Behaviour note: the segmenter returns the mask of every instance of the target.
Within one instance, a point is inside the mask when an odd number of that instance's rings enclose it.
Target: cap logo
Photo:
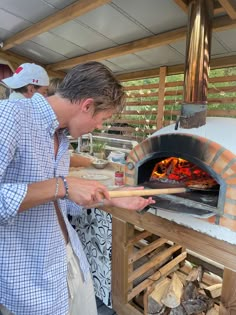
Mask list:
[[[20,73],[23,69],[23,67],[19,66],[21,67],[19,67],[15,70],[15,74],[16,74]]]
[[[39,80],[33,79],[33,81],[32,79],[33,83],[38,83]]]

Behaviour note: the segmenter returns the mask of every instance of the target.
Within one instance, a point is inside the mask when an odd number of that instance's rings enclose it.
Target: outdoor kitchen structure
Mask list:
[[[100,221],[92,220],[103,239],[102,245],[96,232],[92,236],[95,246],[100,253],[93,261],[93,267],[102,279],[94,282],[104,299],[109,300],[109,305],[120,315],[149,315],[147,304],[155,284],[167,278],[173,280],[173,273],[179,274],[190,253],[200,257],[198,262],[208,266],[210,272],[220,275],[222,282],[216,283],[215,292],[220,289],[213,301],[217,306],[212,314],[212,303],[207,310],[195,312],[190,311],[186,314],[236,315],[236,142],[234,138],[236,133],[236,118],[235,96],[230,94],[236,92],[236,75],[223,75],[214,79],[214,92],[219,94],[213,105],[229,104],[226,115],[221,107],[217,108],[223,117],[208,117],[209,69],[236,67],[236,0],[29,0],[3,0],[0,9],[0,62],[13,72],[24,62],[35,62],[45,67],[50,77],[64,77],[69,70],[79,64],[94,60],[106,64],[122,82],[150,78],[158,79],[158,83],[148,83],[148,88],[126,85],[125,90],[130,89],[128,108],[115,123],[110,121],[104,129],[121,133],[121,140],[138,141],[138,145],[129,151],[124,168],[125,184],[160,190],[169,188],[169,193],[155,195],[156,204],[141,212],[115,208],[88,210],[82,214],[91,221],[91,213],[97,213]],[[176,121],[169,108],[169,118],[164,121],[164,110],[181,94],[182,98]],[[145,104],[155,116],[154,124],[148,123],[148,128],[144,128],[149,118],[145,116]],[[184,74],[184,81],[168,81],[168,76]],[[145,140],[136,137],[136,128],[144,130]],[[92,257],[93,251],[90,239],[83,238]],[[173,315],[187,315],[176,309],[167,313]],[[108,271],[99,266],[109,267],[112,263],[112,280]],[[118,141],[117,133],[110,132],[109,138]],[[183,188],[181,193],[171,193],[171,188]],[[133,126],[133,115],[138,117],[139,126]],[[136,303],[141,297],[143,305],[138,308]],[[146,101],[152,94],[157,99]],[[219,87],[216,83],[232,83]],[[2,79],[7,75],[2,67]],[[136,266],[145,257],[144,264]],[[220,97],[221,92],[228,96]],[[125,131],[130,134],[125,138]]]
[[[207,92],[211,45],[211,21],[213,9],[213,1],[189,1],[188,11],[189,17],[187,38],[183,103],[180,115],[175,124],[161,129],[135,147],[129,154],[126,161],[125,177],[127,185],[141,185],[145,187],[162,189],[168,187],[170,193],[153,196],[157,204],[146,210],[146,214],[132,214],[113,212],[113,269],[119,274],[113,276],[113,301],[115,310],[120,314],[141,314],[132,304],[134,298],[143,294],[144,314],[149,314],[147,303],[147,297],[154,282],[169,274],[174,266],[173,262],[177,260],[176,265],[181,264],[186,257],[184,247],[224,265],[224,277],[219,314],[236,314],[236,189],[236,148],[231,136],[236,130],[236,120],[229,118],[207,118]],[[134,262],[138,255],[134,253],[133,244],[142,238],[146,239],[148,231],[161,238],[156,241],[161,242],[166,239],[182,246],[173,249],[172,261],[153,272],[144,280],[137,282],[138,278],[149,268],[135,268]],[[171,188],[186,187],[186,192],[175,194],[171,194]],[[199,312],[189,311],[185,308],[172,314],[198,314]],[[135,230],[134,226],[142,227],[143,231],[139,236],[134,236]],[[126,280],[118,278],[120,274],[125,275]],[[155,245],[150,242],[149,247]],[[160,256],[165,255],[160,251]]]

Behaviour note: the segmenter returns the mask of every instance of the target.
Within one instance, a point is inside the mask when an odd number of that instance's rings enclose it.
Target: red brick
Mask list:
[[[214,142],[210,142],[207,148],[207,152],[205,157],[205,161],[209,166],[217,153],[221,148],[222,147],[218,144]]]
[[[229,214],[235,216],[236,216],[236,204],[232,204],[228,202],[226,202],[224,206],[224,212],[225,214]],[[235,198],[236,200],[236,195]]]
[[[236,187],[232,187],[228,186],[226,192],[226,198],[233,199],[231,200],[236,200]]]
[[[232,230],[232,231],[236,231],[236,220],[233,220],[225,217],[221,217],[220,220],[220,225],[228,228]]]

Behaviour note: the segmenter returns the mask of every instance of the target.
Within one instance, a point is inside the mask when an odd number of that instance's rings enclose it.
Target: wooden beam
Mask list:
[[[227,56],[229,57],[224,57],[212,59],[210,63],[210,68],[213,69],[224,68],[236,66],[236,56]]]
[[[186,0],[174,0],[174,1],[187,15],[188,11],[188,4]],[[223,13],[227,10],[221,6],[219,6],[219,3],[215,2],[214,5],[213,14],[216,15],[221,14],[219,13]]]
[[[221,298],[220,310],[219,314],[224,315],[236,314],[236,272],[234,272],[226,268],[224,270],[223,281],[223,285],[222,289]]]
[[[156,124],[157,130],[161,129],[163,126],[164,114],[164,110],[165,92],[165,84],[166,80],[167,68],[165,67],[161,67],[160,70],[159,86],[158,93],[158,98],[157,115]]]
[[[116,57],[137,52],[143,50],[161,46],[166,45],[184,39],[186,35],[186,28],[184,27],[178,29],[169,31],[164,33],[152,36],[124,44],[114,47],[103,50],[93,53],[88,54],[73,58],[53,64],[46,67],[49,69],[55,70],[68,69],[74,67],[75,65],[94,60],[99,61]]]
[[[236,27],[236,22],[235,20],[231,20],[228,16],[223,16],[213,19],[213,31],[217,32],[221,32],[227,30],[232,29]]]
[[[4,40],[2,50],[7,50],[32,38],[42,33],[49,31],[49,30],[67,22],[85,14],[92,10],[93,10],[107,3],[111,2],[111,0],[80,0],[70,5],[50,16],[44,19],[22,31],[14,35],[5,41]]]
[[[218,1],[222,6],[225,10],[228,15],[229,15],[231,19],[236,19],[236,12],[235,7],[232,2],[231,0],[218,0]]]
[[[185,0],[174,0],[175,3],[186,13],[188,13],[188,5]]]
[[[35,63],[45,68],[45,66],[41,64],[36,62],[33,60],[22,56],[12,52],[8,51],[6,52],[0,51],[0,58],[4,59],[5,60],[11,64],[14,65],[14,69],[15,68],[21,64],[24,63]],[[48,75],[51,77],[55,77],[64,78],[64,77],[66,74],[65,72],[59,71],[47,70]]]
[[[140,214],[136,212],[118,208],[112,207],[110,208],[104,208],[104,212],[105,211],[112,214],[113,218],[115,217],[119,219],[140,227],[154,234],[157,234],[161,237],[165,238],[174,242],[201,255],[219,263],[230,269],[236,271],[236,245],[214,238],[198,231],[194,231],[193,229],[183,226],[163,218],[157,216],[150,213]]]
[[[117,301],[121,304],[126,304],[127,302],[128,290],[129,292],[128,279],[129,274],[128,265],[128,256],[130,249],[125,249],[123,245],[128,243],[130,234],[134,232],[134,227],[128,223],[121,220],[114,218],[114,222],[112,218],[112,247],[116,249],[115,251],[112,251],[112,296],[113,302]]]
[[[121,81],[125,81],[136,80],[146,78],[158,77],[160,73],[160,68],[156,68],[152,69],[133,72],[129,72],[121,74],[117,74],[116,77]],[[213,69],[224,68],[236,66],[236,56],[230,56],[228,57],[223,57],[219,58],[211,59],[210,68]],[[184,66],[185,65],[181,64],[179,65],[169,66],[167,69],[167,75],[173,75],[177,74],[184,73]]]
[[[187,30],[186,27],[175,29],[167,32],[152,36],[138,40],[107,49],[73,58],[53,64],[47,66],[47,69],[54,70],[70,69],[78,64],[94,60],[98,61],[105,60],[124,55],[133,53],[144,50],[171,44],[172,43],[185,39]],[[224,17],[220,17],[213,20],[213,30],[217,31],[221,31],[232,28],[236,27],[236,21],[232,21],[228,16]]]

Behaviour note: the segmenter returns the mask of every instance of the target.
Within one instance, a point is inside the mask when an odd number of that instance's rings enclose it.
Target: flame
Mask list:
[[[151,175],[151,180],[159,180],[168,182],[169,181],[185,182],[189,180],[199,180],[204,179],[204,180],[208,179],[212,179],[212,177],[206,172],[201,169],[196,165],[184,159],[175,157],[171,157],[165,159],[161,161],[156,164]]]

